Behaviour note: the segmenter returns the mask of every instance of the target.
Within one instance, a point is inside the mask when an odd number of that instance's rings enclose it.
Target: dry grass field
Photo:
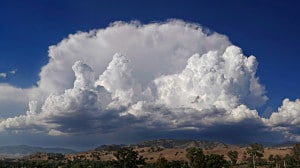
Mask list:
[[[156,148],[144,147],[142,148],[136,148],[135,150],[141,155],[145,158],[147,158],[146,162],[151,163],[156,162],[156,160],[160,157],[164,157],[168,160],[170,161],[175,160],[181,160],[188,161],[186,157],[186,149],[184,148]],[[87,160],[94,160],[99,159],[105,161],[110,160],[114,160],[115,158],[113,155],[114,151],[95,151],[91,150],[86,152],[66,155],[65,158],[70,160],[74,160],[74,158],[82,159]],[[203,150],[205,154],[219,154],[224,155],[226,160],[230,160],[227,156],[227,152],[231,150],[233,151],[237,151],[238,153],[238,163],[241,163],[246,147],[230,146],[226,147],[219,148],[221,147],[219,147],[207,150]],[[274,155],[278,155],[283,157],[287,154],[291,154],[291,147],[265,147],[264,150],[264,159],[268,160],[268,158],[271,154]]]

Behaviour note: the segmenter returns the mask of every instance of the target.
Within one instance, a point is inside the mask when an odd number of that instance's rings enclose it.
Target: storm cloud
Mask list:
[[[222,139],[229,138],[227,132],[235,132],[236,139],[247,139],[251,136],[263,139],[261,135],[267,133],[278,134],[291,139],[299,139],[299,132],[294,130],[299,127],[299,99],[294,102],[287,99],[283,101],[283,105],[268,118],[261,118],[256,110],[268,100],[264,86],[260,82],[256,74],[258,63],[254,55],[248,56],[244,55],[241,48],[232,44],[226,36],[213,32],[207,33],[200,25],[179,20],[172,20],[160,23],[142,24],[138,22],[115,22],[106,28],[72,34],[58,44],[49,47],[49,62],[41,68],[40,77],[37,86],[27,89],[17,88],[7,85],[0,85],[1,100],[9,105],[20,104],[28,110],[15,116],[9,116],[0,120],[0,131],[25,131],[46,133],[52,136],[68,136],[84,134],[118,134],[125,129],[133,135],[138,134],[143,135],[147,132],[151,131],[154,137],[158,137],[162,133],[171,137],[176,134],[194,133],[198,136],[215,137]],[[21,95],[14,98],[10,97],[3,97],[3,95]],[[253,133],[253,128],[261,130]],[[23,103],[28,102],[28,106]]]

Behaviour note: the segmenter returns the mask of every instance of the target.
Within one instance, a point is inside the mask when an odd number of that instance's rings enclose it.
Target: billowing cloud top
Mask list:
[[[298,134],[292,130],[299,125],[299,121],[295,119],[299,112],[299,99],[295,103],[285,99],[282,107],[268,119],[260,118],[255,108],[264,104],[267,100],[264,87],[259,82],[256,72],[258,64],[254,56],[245,56],[240,48],[231,44],[227,37],[214,32],[209,34],[205,33],[200,25],[175,20],[162,23],[153,23],[144,25],[137,22],[126,23],[122,22],[116,22],[104,29],[95,30],[73,34],[56,45],[49,47],[49,62],[41,69],[39,82],[37,87],[26,89],[15,88],[8,85],[0,85],[0,93],[10,95],[22,94],[25,99],[19,100],[23,106],[25,101],[29,101],[28,109],[26,113],[0,120],[0,131],[12,130],[16,131],[27,130],[34,132],[43,132],[57,136],[89,133],[102,134],[114,134],[125,128],[134,132],[143,132],[143,130],[151,130],[155,133],[162,131],[169,133],[176,131],[188,131],[207,132],[218,129],[217,125],[230,126],[230,129],[244,125],[259,127],[266,131],[272,131],[279,132],[288,137],[297,138]],[[13,98],[0,98],[7,102],[2,106],[6,108],[17,101]],[[24,107],[17,107],[12,110],[18,110]],[[285,125],[286,121],[292,124]],[[10,88],[9,93],[5,88]]]

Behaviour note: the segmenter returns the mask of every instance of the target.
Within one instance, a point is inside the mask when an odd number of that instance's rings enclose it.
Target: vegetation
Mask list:
[[[283,155],[271,154],[266,161],[262,158],[264,154],[264,147],[260,144],[255,143],[246,148],[244,162],[237,162],[238,158],[238,151],[227,151],[228,161],[226,161],[223,155],[205,153],[202,149],[197,147],[187,148],[186,151],[186,156],[187,160],[168,160],[161,154],[157,160],[145,158],[132,148],[125,148],[123,147],[118,149],[113,153],[114,159],[103,161],[100,156],[96,157],[91,157],[93,160],[88,160],[81,157],[76,157],[73,159],[68,159],[61,154],[47,153],[38,153],[33,156],[43,159],[38,161],[31,158],[16,160],[0,160],[0,168],[17,168],[21,167],[26,168],[98,168],[247,168],[251,167],[262,168],[293,168],[300,167],[300,143],[296,144],[293,148],[291,153],[284,156]],[[148,163],[144,162],[148,159]]]
[[[295,144],[292,151],[294,158],[297,163],[300,163],[300,143],[296,143],[298,144]]]
[[[239,152],[235,151],[230,150],[227,154],[227,155],[230,159],[231,163],[231,165],[236,165],[238,157],[238,153]]]
[[[204,155],[203,151],[201,148],[197,148],[193,147],[187,149],[187,158],[189,159],[190,167],[193,168],[218,168],[227,167],[228,164],[223,155],[214,154],[208,155]]]
[[[205,156],[202,149],[201,148],[197,148],[194,147],[186,149],[187,153],[186,155],[189,161],[190,166],[193,168],[201,168],[205,166],[204,161],[205,163]]]
[[[118,168],[137,168],[139,164],[140,165],[144,165],[145,164],[145,160],[142,156],[138,156],[138,152],[135,151],[131,148],[121,148],[115,153],[114,154],[115,158],[116,156],[116,162],[115,167]]]
[[[264,150],[263,146],[262,144],[254,143],[249,145],[251,146],[246,149],[246,153],[249,155],[252,160],[252,164],[251,167],[255,168],[256,166],[256,160],[258,157],[258,159],[261,163],[261,161],[260,157],[261,159],[264,155],[263,156]]]
[[[169,167],[169,163],[168,160],[161,156],[160,156],[157,161],[156,164],[156,168],[165,168]]]

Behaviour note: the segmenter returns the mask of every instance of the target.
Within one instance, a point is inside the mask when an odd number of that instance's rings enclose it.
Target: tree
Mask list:
[[[297,167],[297,163],[295,159],[292,155],[287,154],[284,158],[284,159],[286,163],[284,163],[288,166],[286,167]]]
[[[253,168],[255,168],[255,159],[258,157],[259,158],[263,157],[264,149],[262,144],[254,143],[249,145],[251,146],[249,147],[247,147],[246,150],[247,154],[249,154],[252,159]]]
[[[270,155],[269,155],[268,159],[270,162],[274,161],[274,155],[272,154]]]
[[[205,156],[202,149],[201,148],[197,148],[194,147],[186,149],[187,153],[186,155],[189,161],[191,167],[194,168],[204,168],[205,166]]]
[[[166,159],[162,156],[160,156],[156,162],[156,168],[169,168],[169,163],[167,159]]]
[[[228,165],[226,160],[225,160],[223,155],[213,154],[205,156],[206,157],[205,162],[205,168],[220,168],[224,167]]]
[[[274,160],[276,167],[280,167],[280,165],[282,165],[283,160],[281,156],[277,155],[275,155]]]
[[[276,168],[282,166],[280,165],[284,165],[285,159],[278,155],[275,155],[275,156],[272,154],[271,154],[268,159],[269,161],[273,163],[273,164]]]
[[[300,163],[300,143],[296,143],[293,148],[292,151],[292,153],[296,161],[296,162]]]
[[[138,152],[135,151],[131,148],[122,148],[117,151],[117,152],[113,154],[116,158],[116,166],[114,167],[123,168],[137,168],[139,164],[140,165],[145,164],[145,160],[142,156],[138,156]]]
[[[300,142],[298,143],[296,143],[293,148],[292,151],[291,155],[288,155],[288,154],[283,158],[286,165],[288,165],[288,167],[300,167]]]
[[[231,164],[234,165],[237,163],[238,156],[238,152],[237,151],[233,151],[232,150],[228,151],[227,155],[230,159],[231,160]]]
[[[188,168],[188,164],[182,160],[181,161],[177,160],[174,160],[169,162],[169,167],[172,168]]]

